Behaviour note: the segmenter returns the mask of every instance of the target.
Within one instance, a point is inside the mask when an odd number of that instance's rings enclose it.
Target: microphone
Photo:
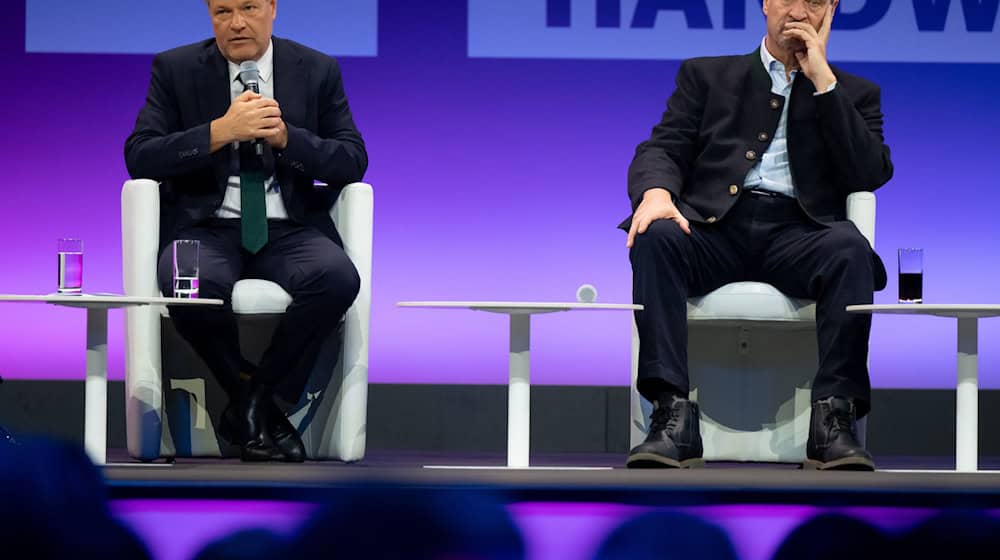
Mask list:
[[[249,90],[259,95],[260,94],[259,83],[259,70],[255,61],[245,61],[240,64],[239,75],[240,80],[245,85],[245,90]],[[263,156],[263,144],[259,138],[253,140],[255,152],[258,156]]]

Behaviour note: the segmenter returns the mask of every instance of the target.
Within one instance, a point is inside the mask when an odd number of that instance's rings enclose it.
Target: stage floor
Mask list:
[[[505,458],[497,454],[372,452],[361,462],[349,464],[330,462],[247,464],[234,459],[179,459],[174,463],[160,462],[145,464],[132,461],[121,449],[109,452],[109,465],[103,468],[113,499],[156,498],[239,499],[250,494],[256,499],[320,502],[333,496],[337,491],[359,485],[419,486],[446,489],[474,488],[499,492],[510,502],[538,501],[609,502],[626,504],[676,506],[724,504],[803,504],[834,507],[852,506],[1000,508],[1000,469],[958,474],[945,470],[950,466],[919,458],[897,458],[879,461],[881,470],[873,473],[803,471],[795,465],[710,463],[705,468],[686,470],[629,470],[622,467],[623,455],[563,454],[531,457],[536,467],[510,470],[501,466]],[[996,469],[996,460],[985,460],[982,469]]]

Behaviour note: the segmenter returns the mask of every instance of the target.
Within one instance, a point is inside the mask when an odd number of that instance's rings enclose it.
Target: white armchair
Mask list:
[[[800,462],[804,460],[811,410],[811,387],[818,365],[814,301],[788,298],[771,285],[757,282],[739,282],[726,285],[702,297],[688,299],[688,358],[691,398],[699,403],[705,460],[780,462]],[[636,388],[637,380],[639,339],[633,323],[632,350],[630,439],[633,447],[646,438],[652,405],[640,396]],[[847,216],[874,247],[875,195],[869,192],[856,192],[847,197]]]
[[[127,444],[130,455],[141,460],[178,456],[218,456],[224,454],[213,424],[226,403],[223,392],[196,354],[174,333],[165,307],[145,306],[126,310],[126,412]],[[365,454],[373,221],[373,193],[370,184],[356,183],[344,187],[330,213],[343,240],[345,250],[357,269],[361,279],[360,292],[339,328],[324,345],[300,401],[290,409],[289,418],[299,431],[310,459],[360,460]],[[127,180],[122,189],[122,222],[124,291],[127,295],[158,296],[157,267],[159,240],[159,186],[154,180]],[[261,351],[269,338],[278,314],[283,313],[292,298],[277,285],[264,280],[240,280],[234,287],[232,303],[240,325],[242,346],[248,358]]]

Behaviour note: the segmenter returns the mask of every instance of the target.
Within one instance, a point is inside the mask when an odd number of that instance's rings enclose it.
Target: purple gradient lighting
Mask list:
[[[293,533],[319,507],[309,503],[271,501],[199,500],[120,500],[112,502],[112,512],[145,541],[156,560],[186,560],[208,543],[239,530],[254,528],[266,528],[285,535]],[[857,518],[891,533],[902,532],[935,514],[938,510],[921,508],[874,507],[821,508],[801,505],[766,505],[742,504],[668,508],[673,511],[690,514],[717,525],[728,533],[740,560],[769,560],[785,537],[800,524],[821,513],[839,513]],[[608,534],[623,522],[655,508],[610,503],[544,502],[522,502],[508,505],[508,510],[521,530],[529,560],[589,560]]]
[[[468,58],[468,2],[378,1],[377,56],[340,58],[352,110],[369,149],[371,165],[366,178],[376,189],[370,367],[370,382],[504,384],[507,378],[507,324],[503,317],[471,312],[395,308],[397,301],[442,299],[471,300],[572,301],[578,285],[592,283],[605,303],[631,302],[631,280],[624,235],[614,227],[628,212],[625,172],[637,143],[647,138],[673,88],[679,61]],[[52,291],[51,241],[69,232],[87,241],[87,292],[121,292],[120,188],[127,176],[121,151],[147,91],[152,55],[25,53],[25,2],[11,2],[0,22],[0,70],[5,80],[0,116],[9,133],[0,136],[5,210],[0,226],[0,293],[38,294]],[[925,249],[924,299],[929,303],[996,303],[1000,264],[995,247],[1000,231],[994,216],[1000,197],[989,162],[995,158],[994,130],[1000,129],[999,64],[834,62],[843,69],[876,80],[881,87],[886,136],[896,168],[894,179],[878,193],[876,248],[892,271],[897,247],[917,246]],[[572,313],[541,316],[532,323],[532,383],[542,385],[628,385],[630,326],[628,313]],[[76,309],[4,304],[0,307],[0,371],[9,379],[83,379],[84,315]],[[942,318],[875,316],[870,348],[872,385],[877,388],[954,388],[956,322]],[[1000,318],[979,322],[981,388],[1000,389]],[[108,341],[110,379],[123,378],[122,313],[112,313]],[[895,274],[875,303],[895,303]],[[517,30],[499,29],[500,38],[516,40]],[[206,14],[202,33],[211,32]]]
[[[617,504],[601,503],[525,502],[508,505],[508,511],[512,514],[521,530],[528,559],[562,558],[566,560],[590,558],[601,542],[611,531],[625,520],[648,510],[647,508]]]
[[[208,543],[237,531],[254,528],[268,529],[279,534],[292,534],[318,507],[309,503],[269,501],[181,500],[137,499],[133,500],[116,500],[111,503],[112,513],[133,530],[145,542],[155,560],[188,560]]]

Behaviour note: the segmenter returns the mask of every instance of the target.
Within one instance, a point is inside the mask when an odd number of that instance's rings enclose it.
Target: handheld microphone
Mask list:
[[[259,83],[259,70],[255,61],[243,61],[240,65],[239,77],[246,90],[250,90],[259,95],[260,94]],[[263,144],[259,138],[253,140],[255,152],[258,156],[263,156]]]

